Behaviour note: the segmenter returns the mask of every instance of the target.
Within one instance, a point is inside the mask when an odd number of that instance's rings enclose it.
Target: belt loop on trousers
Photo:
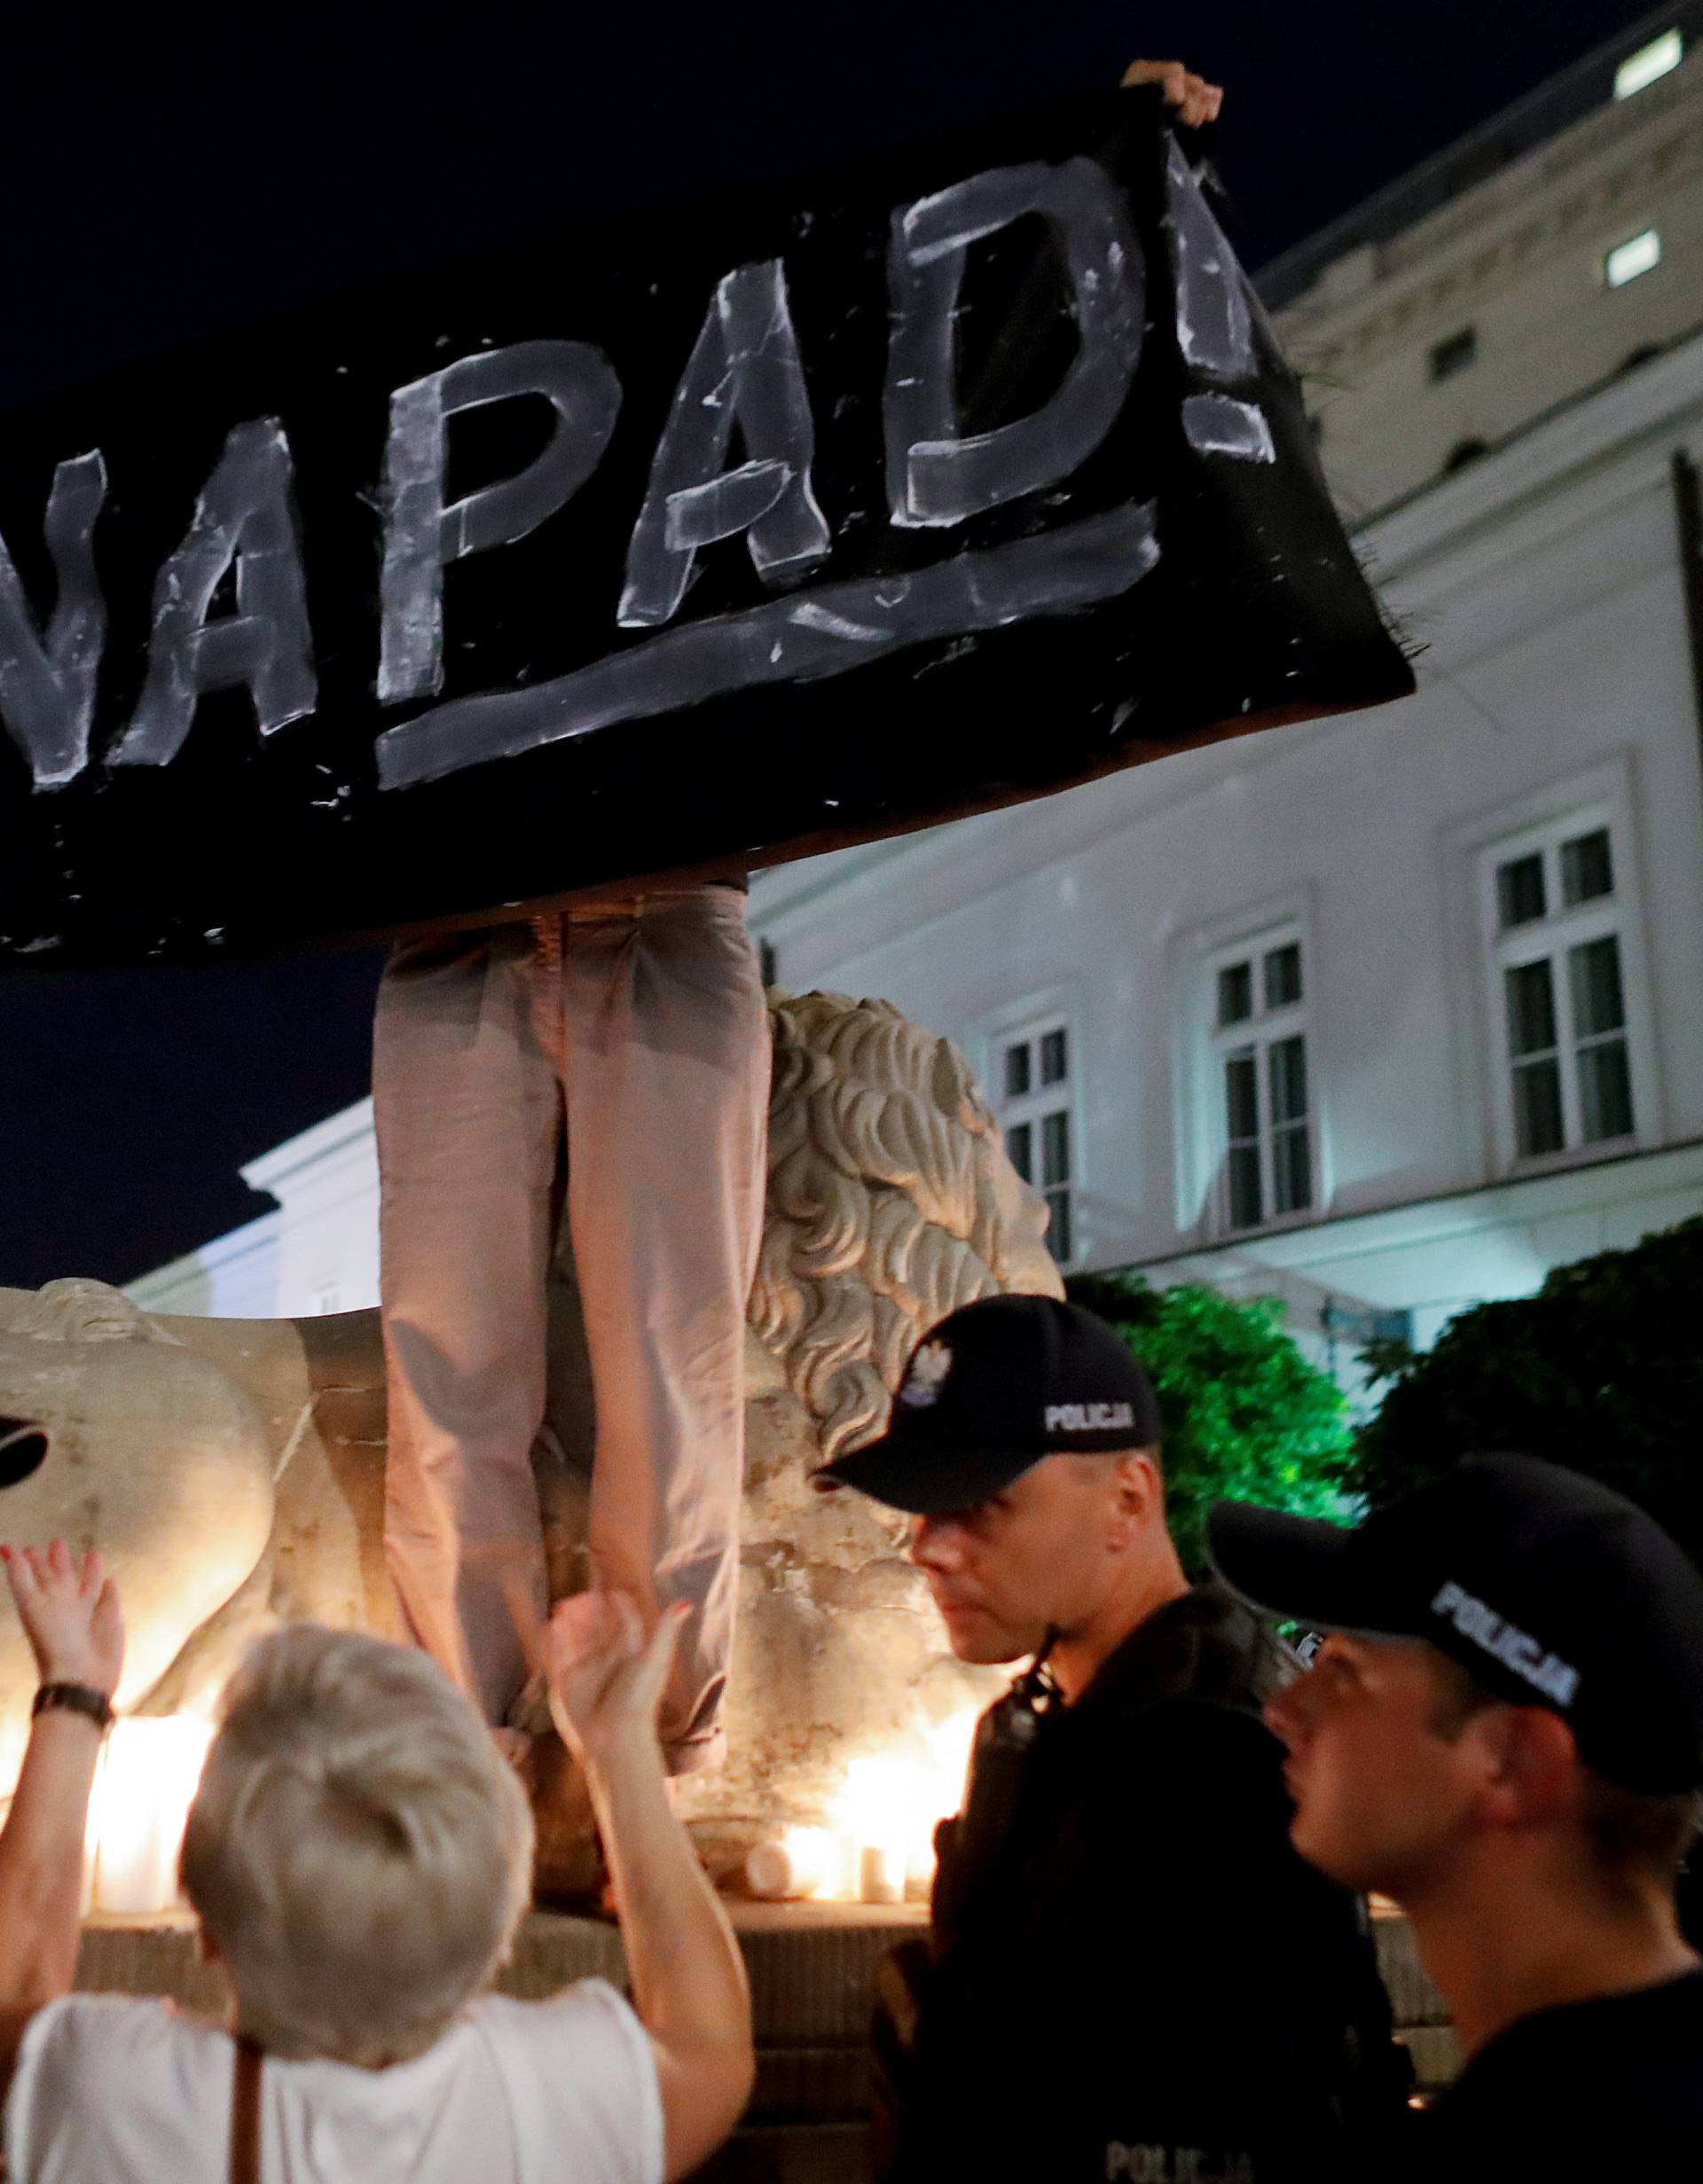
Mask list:
[[[541,967],[547,970],[560,967],[563,951],[561,928],[562,920],[559,914],[536,916],[530,921],[535,937],[538,959]]]

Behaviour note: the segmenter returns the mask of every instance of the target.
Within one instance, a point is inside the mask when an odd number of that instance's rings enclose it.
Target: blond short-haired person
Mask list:
[[[232,1680],[184,1840],[183,1881],[232,1994],[228,2024],[204,2023],[160,2001],[73,1994],[84,1820],[106,1703],[117,1685],[124,1649],[117,1601],[93,1555],[78,1566],[58,1541],[45,1551],[4,1549],[9,1580],[43,1678],[41,1706],[0,1847],[0,2076],[6,2090],[5,2149],[11,2184],[214,2184],[230,2175],[240,2052],[259,2053],[256,2170],[265,2183],[568,2184],[679,2178],[730,2133],[749,2094],[752,2071],[748,1994],[737,1945],[670,1805],[655,1722],[679,1623],[667,1616],[647,1645],[628,1603],[585,1597],[559,1608],[546,1635],[552,1710],[586,1767],[608,1850],[635,2000],[587,1979],[539,2003],[487,1993],[529,1898],[532,1827],[525,1799],[475,1707],[422,1653],[303,1624],[260,1641]]]

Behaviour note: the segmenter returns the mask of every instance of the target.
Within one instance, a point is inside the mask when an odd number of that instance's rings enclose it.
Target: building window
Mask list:
[[[1073,1140],[1071,1033],[1065,1020],[1056,1018],[1003,1033],[996,1042],[998,1109],[1008,1154],[1019,1175],[1040,1192],[1049,1209],[1048,1244],[1056,1261],[1069,1264],[1077,1246],[1072,1198],[1077,1166]]]
[[[1619,65],[1615,74],[1613,90],[1616,99],[1630,98],[1678,67],[1683,56],[1684,45],[1682,31],[1674,27],[1639,48]]]
[[[1300,937],[1283,930],[1219,956],[1211,967],[1213,1060],[1220,1139],[1221,1217],[1228,1229],[1244,1230],[1309,1209],[1315,1202],[1312,1103],[1307,1053],[1306,984]]]
[[[1660,261],[1661,247],[1659,231],[1647,229],[1609,251],[1603,261],[1603,277],[1608,287],[1618,288],[1654,269]]]
[[[1468,325],[1435,344],[1429,352],[1429,376],[1432,382],[1440,381],[1470,366],[1476,358],[1476,330]]]
[[[1511,1149],[1515,1161],[1531,1160],[1632,1136],[1636,1127],[1622,941],[1626,912],[1613,832],[1605,817],[1559,821],[1511,848],[1504,844],[1489,854],[1487,897],[1493,1013],[1502,1034]]]

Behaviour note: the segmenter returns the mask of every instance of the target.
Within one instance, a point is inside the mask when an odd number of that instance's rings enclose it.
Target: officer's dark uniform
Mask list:
[[[911,2179],[1133,2180],[1133,2184],[1308,2184],[1377,2175],[1405,2116],[1406,2055],[1393,2046],[1362,1905],[1307,1867],[1290,1847],[1282,1748],[1259,1718],[1262,1701],[1287,1671],[1287,1655],[1254,1616],[1213,1582],[1163,1608],[1130,1634],[1068,1709],[1032,1672],[982,1718],[963,1814],[941,1827],[931,1948],[914,1944],[905,1977],[891,1982],[875,2041],[891,2175]]]
[[[1066,1708],[1035,1668],[980,1723],[963,1814],[942,1828],[931,1945],[914,1944],[890,1966],[875,2029],[877,2163],[904,2180],[1077,2184],[1371,2184],[1386,2173],[1388,2148],[1372,2139],[1405,2121],[1406,2059],[1394,2047],[1362,1906],[1303,1863],[1291,1847],[1282,1747],[1260,1716],[1289,1658],[1251,1611],[1217,1584],[1197,1586],[1144,1618]],[[1048,1454],[1113,1457],[1160,1444],[1164,1429],[1150,1382],[1111,1327],[1062,1299],[1005,1294],[964,1306],[932,1327],[907,1361],[884,1436],[826,1465],[818,1483],[852,1488],[925,1519],[984,1508]]]

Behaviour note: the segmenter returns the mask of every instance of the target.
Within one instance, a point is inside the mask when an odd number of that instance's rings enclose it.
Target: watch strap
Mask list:
[[[89,1718],[103,1731],[110,1727],[114,1718],[114,1708],[107,1695],[94,1687],[76,1682],[46,1682],[38,1687],[32,1704],[32,1716],[54,1709],[81,1712]]]

